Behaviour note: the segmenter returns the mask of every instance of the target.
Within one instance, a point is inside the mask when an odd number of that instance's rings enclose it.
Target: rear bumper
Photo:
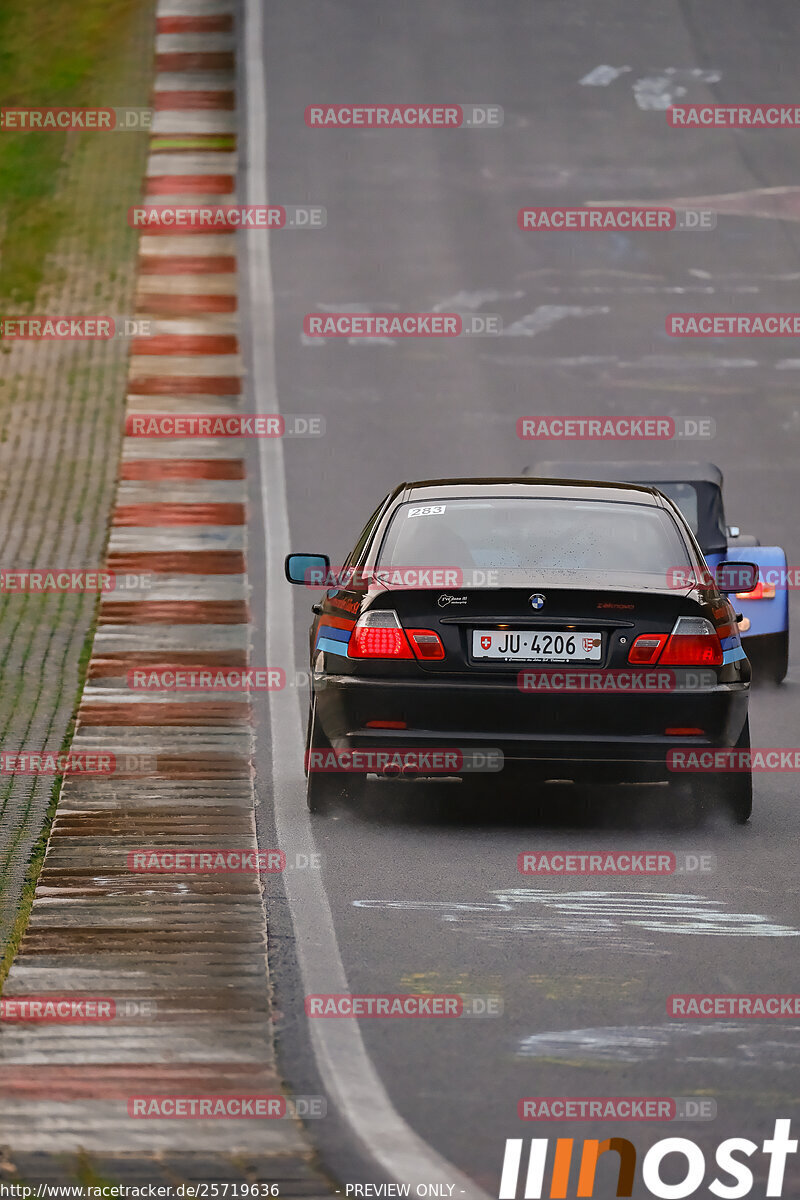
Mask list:
[[[513,683],[390,680],[321,675],[315,678],[318,717],[327,737],[335,749],[493,749],[501,751],[508,766],[516,762],[548,768],[561,767],[566,778],[595,773],[593,768],[617,777],[667,779],[666,755],[677,746],[734,747],[747,717],[749,686],[745,683],[724,684],[702,690],[646,693],[524,693]],[[404,722],[405,728],[370,728],[369,721]],[[701,729],[703,734],[667,735],[666,729]]]
[[[763,637],[777,637],[788,632],[788,611],[785,604],[785,598],[781,597],[780,601],[756,601],[748,603],[741,600],[734,601],[737,608],[750,622],[750,628],[740,634],[744,646],[747,651]]]

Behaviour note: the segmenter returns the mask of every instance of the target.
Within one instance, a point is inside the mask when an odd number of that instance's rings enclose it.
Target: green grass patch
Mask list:
[[[47,4],[19,4],[14,0],[0,0],[0,104],[4,107],[85,107],[142,106],[148,102],[142,83],[148,79],[150,64],[130,63],[132,33],[152,18],[150,0],[47,0]],[[0,303],[6,312],[29,308],[45,276],[46,257],[56,246],[68,219],[68,210],[57,198],[59,178],[83,139],[100,139],[147,136],[129,132],[30,132],[0,129]]]
[[[28,923],[38,881],[44,861],[51,831],[60,796],[63,776],[55,776],[44,825],[31,856],[18,910],[17,917],[0,961],[0,996],[14,958],[18,950]],[[95,611],[95,617],[83,643],[78,666],[79,682],[75,696],[73,714],[61,744],[59,753],[67,753],[70,748],[76,724],[77,714],[91,657],[100,600],[98,596]]]

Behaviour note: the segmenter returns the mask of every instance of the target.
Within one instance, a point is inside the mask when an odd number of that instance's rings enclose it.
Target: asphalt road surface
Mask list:
[[[800,268],[800,199],[784,221],[748,214],[721,216],[713,232],[525,234],[515,224],[520,206],[713,196],[795,185],[798,131],[671,130],[662,107],[667,102],[794,102],[800,14],[792,0],[669,0],[646,6],[639,0],[437,0],[375,5],[364,0],[295,0],[266,7],[259,36],[267,99],[267,177],[271,202],[323,204],[329,224],[318,232],[282,232],[271,239],[274,314],[251,300],[248,319],[254,347],[274,337],[274,378],[282,412],[324,415],[327,436],[284,443],[290,546],[341,560],[379,500],[399,480],[516,473],[537,457],[711,458],[725,471],[728,519],[800,561],[794,496],[800,432],[792,339],[671,339],[663,329],[670,311],[785,312],[795,308]],[[640,1149],[671,1134],[695,1139],[711,1162],[716,1143],[735,1134],[762,1143],[778,1117],[798,1117],[799,1020],[673,1020],[665,1014],[670,993],[792,992],[800,938],[800,889],[797,882],[798,784],[794,774],[757,775],[753,820],[743,830],[715,820],[689,828],[658,790],[548,788],[545,823],[530,826],[490,776],[482,799],[466,803],[456,788],[374,784],[364,806],[312,822],[336,939],[351,992],[455,991],[503,998],[503,1016],[457,1021],[362,1021],[363,1046],[397,1114],[438,1154],[496,1196],[505,1138],[629,1136]],[[295,954],[314,899],[276,882],[272,902],[273,965],[283,1066],[296,1092],[317,1084],[319,1059],[301,1017],[303,982]],[[308,344],[301,327],[306,312],[351,309],[498,313],[504,321],[501,337]],[[717,423],[712,441],[531,446],[517,439],[516,418],[533,414],[711,416]],[[501,129],[436,131],[341,131],[307,129],[302,114],[308,104],[377,102],[498,103],[506,116]],[[661,849],[711,854],[713,870],[664,879],[527,879],[515,867],[520,850]],[[561,1096],[713,1096],[716,1120],[671,1125],[558,1122],[534,1126],[516,1117],[520,1097]],[[299,764],[302,749],[280,742],[305,716],[306,692],[292,686],[273,700],[272,740],[265,701],[257,755],[263,838],[304,807],[302,776],[288,770],[273,790],[273,754]],[[268,560],[253,597],[257,622],[305,668],[311,597],[297,588],[282,602]],[[790,746],[798,741],[797,654],[785,685],[755,691],[750,712],[754,746]],[[311,1133],[342,1179],[373,1179],[353,1132],[334,1115]],[[253,516],[252,544],[277,536],[273,509]],[[604,85],[583,81],[600,65],[626,69]],[[800,1168],[788,1169],[784,1195],[800,1195]],[[600,1167],[603,1194],[613,1194],[615,1171]],[[759,1151],[751,1161],[758,1180],[765,1178],[767,1160]],[[330,950],[321,924],[318,964]]]

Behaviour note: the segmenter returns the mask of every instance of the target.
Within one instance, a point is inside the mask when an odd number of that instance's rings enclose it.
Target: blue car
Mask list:
[[[759,566],[759,581],[754,591],[735,595],[744,650],[753,665],[754,678],[781,683],[787,674],[789,649],[788,590],[785,585],[786,553],[780,546],[761,546],[757,537],[741,534],[738,527],[726,525],[722,496],[723,475],[714,463],[690,462],[671,463],[651,462],[632,463],[611,461],[585,462],[546,460],[525,468],[524,474],[542,478],[585,479],[643,484],[655,487],[675,503],[688,522],[712,572],[723,559],[753,562]]]

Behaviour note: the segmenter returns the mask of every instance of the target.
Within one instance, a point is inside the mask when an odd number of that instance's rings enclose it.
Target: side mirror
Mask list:
[[[737,539],[740,535],[740,527],[733,525],[727,527],[727,532],[728,536],[732,539]]]
[[[759,578],[759,569],[756,563],[727,560],[723,560],[718,565],[715,572],[716,585],[722,593],[745,593],[753,591],[757,586]]]
[[[327,586],[330,569],[330,561],[327,555],[321,554],[306,554],[294,553],[286,556],[285,563],[285,574],[288,581],[293,584],[321,588]]]

